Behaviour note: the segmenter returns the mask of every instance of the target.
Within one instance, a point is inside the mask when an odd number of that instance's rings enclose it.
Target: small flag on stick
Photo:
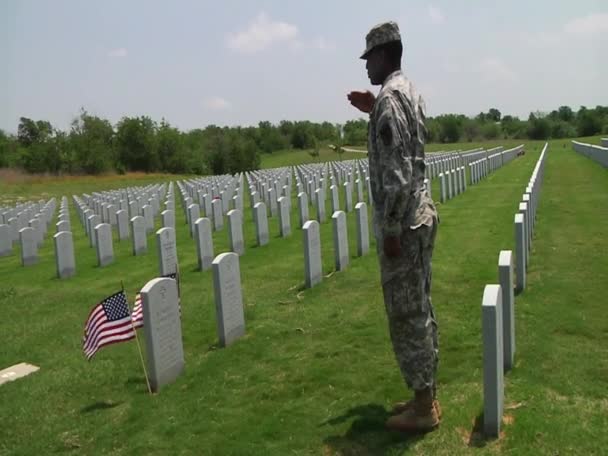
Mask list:
[[[100,348],[111,344],[129,340],[135,338],[135,331],[133,327],[131,316],[124,291],[120,291],[106,298],[92,309],[85,324],[83,342],[83,350],[86,357],[90,360]]]

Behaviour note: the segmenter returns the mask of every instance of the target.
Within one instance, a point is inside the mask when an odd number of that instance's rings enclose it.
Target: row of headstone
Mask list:
[[[538,203],[548,145],[545,144],[533,172],[519,207],[520,212],[515,216],[515,259],[512,250],[500,250],[498,262],[498,284],[486,285],[483,295],[482,304],[483,366],[484,421],[483,426],[485,434],[490,437],[499,437],[504,407],[504,374],[513,368],[516,348],[515,335],[515,291],[522,291],[525,287],[525,276],[536,211]]]
[[[76,267],[73,239],[67,198],[63,197],[61,202],[58,219],[59,220],[56,224],[56,233],[54,236],[55,260],[57,277],[60,279],[65,279],[75,275]]]
[[[42,246],[56,207],[56,200],[53,198],[47,202],[41,200],[36,203],[19,204],[14,208],[3,208],[0,214],[0,257],[8,256],[12,254],[13,245],[18,241],[21,245],[21,257],[23,266],[28,266],[38,262],[38,249]]]
[[[533,239],[533,235],[536,219],[536,213],[538,206],[541,186],[544,175],[544,170],[548,145],[546,142],[540,156],[536,164],[532,174],[518,207],[518,211],[515,215],[514,221],[516,261],[516,289],[518,293],[523,291],[526,286],[526,272],[528,267]]]
[[[303,235],[304,265],[304,281],[307,288],[313,287],[322,281],[321,241],[320,236],[320,223],[315,220],[307,220],[302,227]],[[347,217],[345,211],[335,211],[332,216],[332,223],[335,271],[342,271],[346,269],[350,260],[347,224]],[[357,256],[366,255],[369,251],[369,233],[367,207],[364,201],[356,204],[357,251]]]
[[[598,163],[604,167],[608,167],[608,138],[602,138],[602,146],[593,145],[580,142],[576,141],[572,141],[573,150],[578,153],[583,155],[593,160]]]
[[[466,190],[466,167],[462,166],[444,173],[440,173],[439,177],[440,191],[440,201],[443,203],[452,198],[460,194]]]
[[[157,392],[165,385],[174,382],[183,371],[185,363],[182,334],[178,284],[174,278],[160,277],[150,281],[141,290],[147,357],[147,369],[152,391]],[[221,347],[229,346],[245,334],[245,319],[239,261],[239,256],[234,252],[219,254],[212,262],[218,339]],[[161,275],[177,269],[177,261],[175,252],[170,252],[174,247],[174,228],[165,227],[158,231]]]

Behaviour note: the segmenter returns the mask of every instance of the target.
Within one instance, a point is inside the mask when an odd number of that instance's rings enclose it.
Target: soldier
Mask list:
[[[402,43],[398,25],[392,21],[374,26],[366,37],[366,48],[360,59],[366,60],[366,68],[371,85],[382,85],[377,97],[370,92],[350,92],[347,97],[353,106],[370,115],[368,141],[370,176],[373,201],[373,221],[376,238],[384,300],[394,352],[405,382],[415,392],[412,401],[397,403],[386,424],[389,429],[415,432],[432,430],[439,425],[441,414],[439,403],[436,399],[436,373],[438,361],[437,325],[431,301],[431,260],[438,222],[437,212],[425,184],[424,142],[425,138],[425,105],[401,70]]]

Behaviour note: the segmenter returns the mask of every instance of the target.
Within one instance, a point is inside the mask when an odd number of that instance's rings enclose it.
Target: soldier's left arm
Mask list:
[[[410,135],[407,117],[390,98],[386,98],[381,101],[376,131],[378,136],[376,142],[378,146],[382,172],[382,188],[385,194],[385,209],[382,223],[384,236],[400,236],[402,229],[401,223],[407,206],[412,186],[412,162],[407,149],[410,139]]]

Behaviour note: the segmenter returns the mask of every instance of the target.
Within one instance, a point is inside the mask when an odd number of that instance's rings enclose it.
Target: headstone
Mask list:
[[[365,202],[360,202],[355,205],[356,216],[357,236],[357,252],[358,256],[366,255],[369,251],[369,230],[367,208]]]
[[[485,435],[491,437],[499,437],[503,411],[504,395],[504,381],[502,335],[502,293],[500,285],[486,285],[483,296],[482,307],[483,358],[483,369],[484,401],[483,414],[484,418],[483,427]]]
[[[133,255],[136,256],[141,255],[147,253],[147,237],[145,221],[142,216],[136,216],[131,219],[132,242],[133,248]]]
[[[147,283],[140,292],[142,300],[144,328],[150,385],[153,392],[158,392],[163,385],[173,382],[182,373],[184,366],[184,357],[177,284],[176,280],[169,278],[155,278]]]
[[[71,227],[69,221],[63,220],[57,223],[56,224],[56,233],[58,233],[64,231],[71,231]]]
[[[17,218],[16,217],[12,217],[8,219],[9,230],[11,234],[11,238],[12,242],[17,242],[19,239],[19,223]]]
[[[320,232],[320,227],[318,222],[314,220],[310,220],[305,222],[302,228],[303,232],[303,239],[305,263],[305,283],[307,288],[311,288],[322,281],[322,268],[321,255]]]
[[[75,260],[72,233],[68,231],[61,231],[54,235],[54,242],[55,254],[57,277],[61,279],[72,277],[75,273]]]
[[[173,210],[167,209],[161,212],[162,226],[165,227],[174,228],[175,230],[175,214]]]
[[[128,205],[129,209],[129,215],[130,219],[139,215],[139,209],[137,201],[130,201]]]
[[[324,194],[322,189],[316,189],[315,192],[315,198],[317,213],[317,221],[320,223],[324,223],[326,219],[325,206],[325,201]]]
[[[226,347],[245,334],[245,324],[240,275],[239,259],[238,254],[231,252],[218,255],[212,263],[217,326],[219,340],[221,347]]]
[[[272,218],[276,216],[278,211],[277,204],[277,198],[276,193],[274,188],[270,188],[268,191],[268,204],[270,208],[270,212]]]
[[[222,204],[222,200],[218,198],[212,201],[212,208],[214,228],[217,231],[222,229],[224,224]]]
[[[335,260],[335,267],[337,271],[343,271],[347,266],[349,262],[349,253],[347,233],[346,216],[345,212],[341,211],[337,211],[332,215],[334,248]]]
[[[499,281],[502,292],[502,311],[503,337],[504,355],[503,353],[504,367],[505,372],[509,370],[513,367],[515,349],[515,321],[513,279],[513,256],[511,250],[504,250],[499,253],[498,271]]]
[[[345,204],[346,212],[351,212],[353,209],[352,188],[350,182],[346,182],[343,184],[345,191]]]
[[[300,226],[301,228],[309,218],[308,202],[308,198],[306,193],[300,192],[297,197],[298,197],[298,206]]]
[[[12,236],[11,231],[9,225],[5,224],[0,224],[0,257],[9,256],[12,252]]]
[[[22,378],[30,374],[39,370],[40,367],[26,363],[19,363],[19,364],[11,366],[7,368],[0,370],[0,385],[12,381]]]
[[[38,263],[38,247],[37,243],[36,234],[33,228],[29,227],[24,228],[20,229],[19,234],[20,234],[21,252],[22,266],[29,266]]]
[[[165,227],[160,229],[156,232],[157,242],[157,249],[159,261],[159,272],[161,276],[165,276],[177,273],[178,269],[178,263],[176,243],[175,230],[172,228]]]
[[[197,250],[198,266],[200,271],[210,270],[214,255],[211,221],[207,218],[199,218],[195,223],[195,235]]]
[[[254,209],[254,221],[256,229],[256,240],[258,246],[262,246],[268,244],[269,240],[268,221],[267,216],[267,212],[265,203],[260,202],[255,204]]]
[[[104,267],[110,264],[114,261],[113,245],[112,240],[112,229],[110,223],[100,223],[94,229],[94,233],[96,240],[96,247],[98,263],[98,267]]]
[[[338,187],[335,185],[331,185],[330,188],[331,195],[331,199],[332,213],[336,212],[336,211],[340,210],[339,203],[339,196]]]
[[[198,204],[193,203],[189,205],[188,210],[188,218],[190,234],[191,237],[194,237],[194,231],[195,227],[194,224],[200,217],[200,209]]]
[[[44,223],[43,221],[37,218],[33,219],[29,221],[29,225],[34,231],[34,235],[39,249],[42,246],[43,242],[42,230],[42,226]]]
[[[116,214],[117,223],[118,237],[120,241],[125,240],[129,238],[129,233],[128,214],[126,210],[120,209],[122,210],[117,211]]]
[[[116,215],[117,211],[117,207],[114,205],[109,205],[107,206],[108,218],[108,224],[109,222],[111,226],[116,226],[117,224],[117,217]]]
[[[526,253],[525,222],[524,216],[521,212],[515,215],[514,223],[515,251],[516,261],[515,265],[516,275],[516,291],[519,293],[525,289],[526,283],[526,259],[527,251]]]
[[[229,211],[227,215],[228,219],[229,243],[231,251],[238,254],[239,256],[244,254],[245,250],[244,242],[243,237],[243,229],[242,216],[239,210],[234,209]]]
[[[279,222],[280,232],[281,237],[286,237],[291,235],[290,210],[287,197],[283,196],[278,199],[279,218]]]
[[[154,225],[153,210],[152,206],[148,204],[145,204],[142,209],[143,215],[146,225],[146,231],[147,233],[151,233],[154,229]]]

